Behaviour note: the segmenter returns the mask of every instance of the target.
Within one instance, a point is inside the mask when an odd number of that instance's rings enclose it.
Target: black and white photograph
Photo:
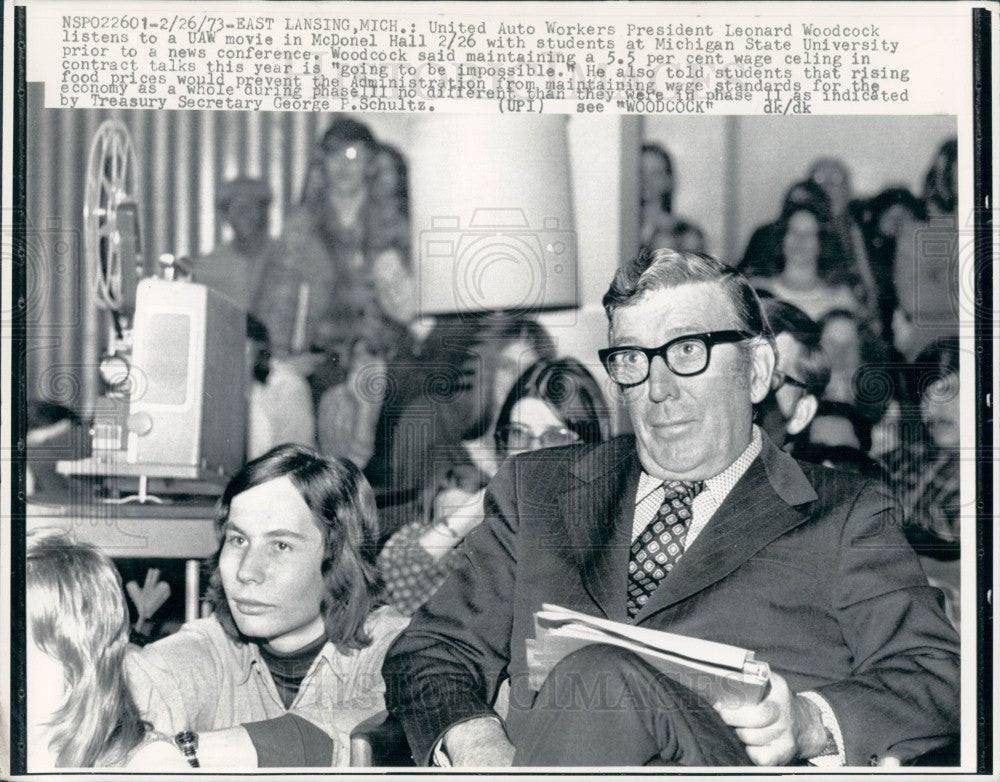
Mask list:
[[[727,21],[721,4],[675,4],[691,25],[643,3],[544,4],[499,23],[502,11],[443,6],[428,22],[390,19],[434,4],[148,4],[112,25],[49,10],[63,49],[55,66],[32,38],[32,4],[4,6],[4,557],[10,648],[1,723],[4,773],[21,780],[94,769],[143,774],[326,774],[459,769],[509,773],[651,773],[647,766],[748,773],[992,774],[992,385],[994,233],[974,200],[995,176],[974,140],[984,113],[972,95],[951,105],[859,10],[783,30],[780,7]],[[458,66],[429,57],[426,73],[451,73],[467,106],[432,102],[420,109],[401,84],[406,68],[371,69],[361,97],[320,103],[291,90],[310,71],[310,41],[355,35],[356,63],[391,59],[394,46],[476,50],[528,42],[517,72],[560,68],[602,79],[616,67],[670,76],[671,61],[714,102],[736,89],[767,107],[702,111],[652,97],[654,107],[513,87],[514,70],[482,65],[478,96]],[[193,76],[174,60],[232,30],[225,67],[203,51]],[[769,63],[806,65],[787,102],[766,82]],[[977,28],[971,6],[961,16],[970,54],[997,18],[987,15]],[[871,105],[832,98],[837,80],[867,90]],[[140,39],[153,67],[118,73]],[[185,105],[163,85],[196,84]],[[733,54],[731,40],[755,53],[756,65]]]

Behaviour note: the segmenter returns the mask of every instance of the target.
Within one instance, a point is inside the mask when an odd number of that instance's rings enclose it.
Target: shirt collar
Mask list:
[[[748,445],[732,464],[716,476],[705,480],[705,489],[720,497],[726,496],[761,452],[762,446],[762,438],[760,428],[753,424],[751,441]],[[663,485],[664,481],[650,475],[643,470],[640,475],[636,498],[636,504],[640,503]]]
[[[236,651],[239,663],[239,669],[244,673],[241,683],[245,683],[249,678],[255,665],[266,671],[267,665],[257,644],[235,641]],[[327,641],[322,648],[310,668],[310,672],[316,669],[319,664],[323,663],[336,671],[336,663],[339,656],[333,642]]]

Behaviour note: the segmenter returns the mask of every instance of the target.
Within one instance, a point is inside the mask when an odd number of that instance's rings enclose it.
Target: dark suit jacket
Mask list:
[[[638,625],[751,648],[797,691],[816,690],[830,703],[842,728],[848,765],[864,765],[890,752],[904,761],[954,739],[959,726],[959,661],[957,636],[947,622],[880,486],[854,475],[794,461],[765,438],[762,451],[673,570],[635,619]],[[521,717],[535,697],[527,687],[525,639],[534,635],[533,614],[546,602],[619,621],[626,620],[626,581],[635,493],[641,468],[632,437],[622,437],[603,445],[542,450],[508,460],[487,491],[485,522],[467,538],[464,562],[394,644],[384,665],[388,708],[401,719],[417,761],[426,761],[433,744],[452,724],[493,712],[490,706],[502,680],[510,677],[512,688],[506,727],[515,747],[521,738]]]

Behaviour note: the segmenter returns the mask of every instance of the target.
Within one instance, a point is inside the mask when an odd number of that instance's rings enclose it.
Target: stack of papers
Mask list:
[[[754,660],[754,652],[725,644],[630,625],[598,618],[546,603],[535,615],[535,639],[527,639],[529,686],[538,691],[554,666],[570,653],[590,644],[605,644],[619,647],[633,652],[666,675],[700,694],[711,703],[739,698],[744,703],[758,703],[764,696],[769,681],[770,671],[768,664]]]

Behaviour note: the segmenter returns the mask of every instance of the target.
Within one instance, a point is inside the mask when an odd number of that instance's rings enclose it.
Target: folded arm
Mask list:
[[[513,589],[516,564],[517,511],[513,479],[514,465],[507,463],[488,488],[485,500],[485,522],[468,535],[462,549],[462,562],[437,593],[417,615],[389,651],[383,670],[387,688],[386,707],[401,720],[417,762],[427,765],[433,748],[453,726],[486,716],[495,724],[496,714],[490,706],[509,663]],[[503,753],[507,748],[497,745],[502,736],[483,722],[478,729],[472,724],[448,737],[445,748],[455,762],[477,764],[471,757],[461,761],[465,744],[479,744],[486,751]],[[472,737],[467,743],[461,739],[464,733]]]

